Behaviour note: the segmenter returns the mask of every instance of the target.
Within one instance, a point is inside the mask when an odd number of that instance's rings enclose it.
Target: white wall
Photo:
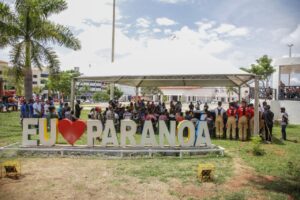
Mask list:
[[[289,123],[292,124],[300,124],[300,101],[289,101],[286,100],[282,101],[271,101],[270,103],[271,109],[274,113],[274,119],[280,119],[280,107],[285,107],[287,112],[289,116]]]

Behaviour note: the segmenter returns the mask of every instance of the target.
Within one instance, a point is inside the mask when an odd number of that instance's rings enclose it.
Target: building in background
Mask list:
[[[33,78],[32,83],[33,87],[40,87],[42,89],[44,88],[46,84],[49,77],[49,70],[48,72],[47,68],[42,68],[42,70],[41,70],[38,68],[33,68],[32,70]]]
[[[0,60],[0,96],[3,96],[4,94],[4,84],[5,82],[4,77],[4,73],[8,68],[8,62],[7,62]]]
[[[226,88],[212,88],[190,87],[160,87],[160,88],[163,93],[164,98],[160,100],[163,100],[168,102],[171,101],[192,102],[200,101],[201,102],[208,102],[219,101],[226,102],[235,101],[239,99],[238,94],[234,93],[234,92],[230,94],[228,93]]]

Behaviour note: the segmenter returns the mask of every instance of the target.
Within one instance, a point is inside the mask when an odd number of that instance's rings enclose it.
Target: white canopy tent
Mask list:
[[[204,61],[202,60],[197,60],[179,56],[179,57],[172,59],[165,59],[154,57],[148,58],[147,61],[143,61],[142,64],[128,59],[121,62],[117,62],[112,64],[108,64],[103,67],[91,68],[87,71],[88,76],[83,76],[76,79],[79,80],[100,80],[104,82],[131,86],[136,87],[159,86],[195,86],[208,87],[206,86],[215,87],[239,87],[246,83],[254,78],[254,75],[245,72],[237,68],[231,66],[228,63],[210,59]]]
[[[81,76],[73,79],[72,83],[71,100],[72,108],[74,107],[75,87],[76,81],[100,81],[108,83],[112,85],[116,84],[132,86],[137,88],[140,87],[156,86],[154,87],[173,86],[188,86],[211,87],[240,87],[251,80],[255,79],[255,112],[258,113],[259,100],[258,99],[258,77],[240,70],[234,67],[227,66],[221,67],[222,65],[207,63],[209,65],[205,66],[198,63],[192,62],[186,59],[180,59],[175,62],[172,59],[162,63],[157,63],[157,60],[163,60],[161,59],[151,59],[147,62],[138,63],[130,62],[124,62],[109,64],[104,69],[99,68],[98,71],[99,75],[89,76]],[[258,133],[259,129],[259,116],[255,114],[255,132]]]

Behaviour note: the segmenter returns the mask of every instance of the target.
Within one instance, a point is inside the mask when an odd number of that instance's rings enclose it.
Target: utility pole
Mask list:
[[[114,62],[114,58],[115,44],[115,8],[116,0],[113,0],[113,15],[112,30],[112,49],[111,56],[111,60],[112,64]]]
[[[291,44],[286,45],[289,47],[289,57],[292,57],[292,47],[295,45]]]
[[[115,12],[116,0],[113,0],[113,14],[112,29],[112,46],[111,59],[111,63],[114,63],[115,46]],[[113,100],[114,98],[114,83],[110,83],[110,100]]]

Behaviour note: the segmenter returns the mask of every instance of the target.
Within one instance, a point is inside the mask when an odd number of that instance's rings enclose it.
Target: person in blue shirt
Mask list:
[[[25,100],[22,101],[21,110],[20,108],[21,112],[20,116],[21,124],[23,124],[23,119],[25,118],[29,118],[30,111],[29,106],[26,102]]]
[[[62,113],[63,107],[63,103],[60,103],[59,107],[57,111],[58,118],[59,120],[63,119],[63,114]]]
[[[34,104],[33,99],[30,99],[29,102],[28,107],[29,105],[29,116],[27,117],[32,118],[34,113],[33,112],[33,102]]]

